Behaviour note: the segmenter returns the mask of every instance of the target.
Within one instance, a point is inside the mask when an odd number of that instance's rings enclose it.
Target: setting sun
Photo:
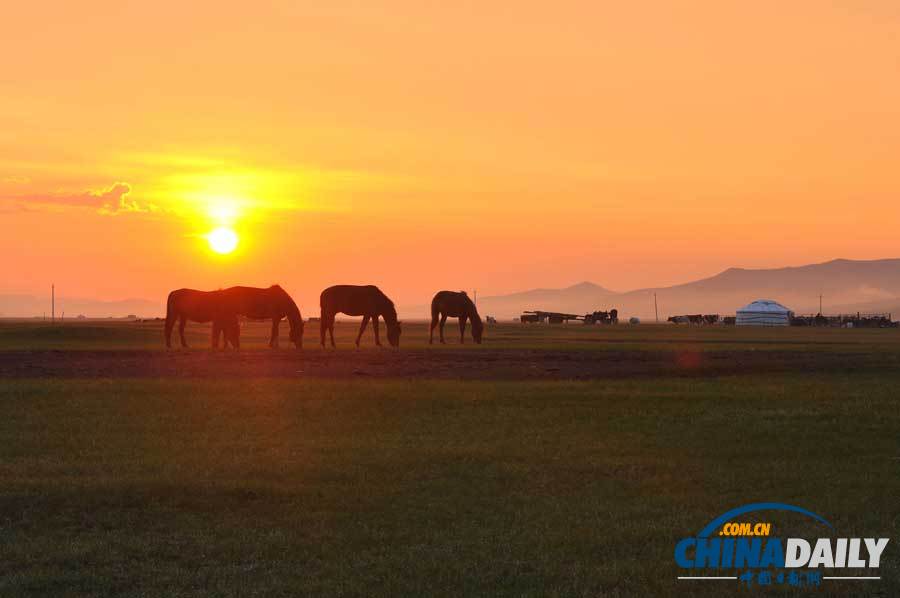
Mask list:
[[[214,230],[207,235],[207,239],[210,247],[214,252],[221,254],[229,254],[237,247],[239,240],[237,233],[231,228],[221,227]]]

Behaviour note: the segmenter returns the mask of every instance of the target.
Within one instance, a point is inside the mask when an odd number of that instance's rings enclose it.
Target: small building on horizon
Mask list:
[[[788,308],[773,300],[759,299],[737,310],[735,324],[738,326],[789,326],[794,313]]]

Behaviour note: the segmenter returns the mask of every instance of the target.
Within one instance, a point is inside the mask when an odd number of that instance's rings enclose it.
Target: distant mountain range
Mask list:
[[[900,259],[861,261],[838,259],[824,263],[794,267],[763,269],[731,268],[711,277],[675,286],[642,289],[625,292],[616,292],[590,282],[584,282],[562,289],[541,288],[499,296],[478,297],[478,307],[481,314],[506,319],[517,316],[526,310],[554,311],[577,314],[617,308],[621,317],[637,316],[643,319],[653,319],[655,293],[661,321],[671,315],[705,313],[733,314],[738,308],[756,299],[773,299],[800,313],[817,313],[820,293],[825,313],[890,312],[900,318]],[[120,317],[132,314],[142,317],[164,316],[165,308],[163,302],[138,299],[111,301],[57,297],[57,316],[64,311],[68,319],[83,315],[90,317]],[[50,311],[49,298],[26,295],[0,295],[0,317],[34,317]],[[400,306],[399,312],[410,319],[428,317],[429,306]],[[317,315],[314,308],[308,315]]]
[[[479,312],[502,318],[513,317],[526,310],[540,310],[582,314],[596,310],[617,308],[622,316],[654,317],[654,293],[658,302],[660,319],[676,314],[703,313],[733,314],[736,309],[756,299],[764,298],[776,300],[799,313],[817,313],[819,296],[823,294],[823,309],[825,313],[868,311],[900,313],[900,259],[861,261],[838,259],[824,263],[795,267],[764,269],[731,268],[711,277],[675,286],[642,289],[619,293],[589,282],[584,282],[562,289],[537,289],[508,295],[478,298]]]

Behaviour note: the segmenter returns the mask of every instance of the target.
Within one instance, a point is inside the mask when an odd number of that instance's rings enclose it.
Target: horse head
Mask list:
[[[392,347],[399,347],[399,344],[401,332],[401,321],[396,321],[392,322],[386,321],[388,341]]]
[[[289,337],[291,342],[293,342],[298,349],[302,349],[304,328],[304,323],[301,316],[297,318],[289,320],[290,326],[290,330]]]
[[[484,325],[483,321],[480,318],[476,317],[472,319],[472,337],[476,344],[481,344],[483,335]]]
[[[298,349],[302,349],[304,326],[304,321],[296,304],[287,292],[278,284],[273,284],[268,288],[270,300],[282,314],[286,314],[290,327],[289,338],[295,345]]]

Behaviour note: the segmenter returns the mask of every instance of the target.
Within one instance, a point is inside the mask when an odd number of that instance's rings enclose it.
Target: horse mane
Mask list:
[[[477,306],[471,301],[469,301],[469,312],[468,317],[472,320],[473,324],[477,324],[478,326],[482,326],[483,324],[482,320],[477,310]]]
[[[464,302],[467,314],[466,315],[475,323],[479,326],[483,324],[482,320],[479,314],[478,315],[477,307],[474,302],[470,299],[465,291],[460,291],[460,295],[464,298]]]
[[[302,325],[302,317],[298,306],[291,296],[278,284],[272,284],[267,290],[274,292],[279,296],[279,300],[283,303],[291,327],[294,328],[296,318]]]
[[[389,315],[396,322],[398,318],[394,302],[382,292],[379,290],[384,301],[385,311],[383,315],[385,317],[385,321],[387,321]]]

